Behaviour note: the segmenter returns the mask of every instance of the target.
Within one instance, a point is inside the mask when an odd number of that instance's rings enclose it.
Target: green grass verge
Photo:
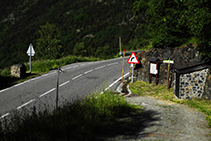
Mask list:
[[[31,114],[28,113],[19,115],[18,113],[12,118],[11,122],[4,121],[5,129],[0,128],[0,141],[13,140],[19,140],[23,141],[36,140],[43,140],[47,141],[58,140],[68,140],[75,141],[84,140],[82,141],[88,140],[88,141],[97,139],[99,137],[107,131],[109,131],[113,124],[118,123],[115,119],[124,115],[130,115],[130,113],[140,111],[142,107],[129,104],[124,97],[105,92],[105,93],[101,95],[95,94],[89,96],[83,100],[78,100],[72,103],[68,103],[53,112],[49,112],[46,110],[43,112],[38,112],[35,110],[31,111]]]
[[[30,75],[29,70],[29,63],[25,63],[26,66],[28,71],[27,72],[26,76],[21,78],[18,78],[10,75],[11,73],[11,69],[10,68],[6,68],[2,70],[0,70],[0,81],[1,85],[0,86],[0,90],[11,86],[22,82],[50,71],[51,70],[56,69],[59,67],[64,66],[68,64],[79,62],[95,61],[99,61],[100,59],[92,57],[71,56],[67,56],[60,59],[48,60],[42,60],[32,61],[32,72]]]
[[[210,128],[211,126],[211,101],[201,98],[202,99],[196,98],[195,98],[188,100],[180,100],[176,98],[175,99],[174,92],[173,88],[169,89],[166,89],[166,87],[162,85],[158,85],[150,84],[150,85],[147,83],[142,81],[138,81],[130,84],[130,91],[131,89],[132,93],[137,94],[143,96],[151,96],[159,99],[166,100],[181,104],[185,104],[202,112],[205,114],[206,114],[206,120],[208,120],[208,124]]]

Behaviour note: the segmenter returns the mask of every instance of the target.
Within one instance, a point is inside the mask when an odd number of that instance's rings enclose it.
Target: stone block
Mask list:
[[[11,67],[11,75],[18,77],[24,77],[26,74],[26,66],[23,64],[16,64],[12,66]]]

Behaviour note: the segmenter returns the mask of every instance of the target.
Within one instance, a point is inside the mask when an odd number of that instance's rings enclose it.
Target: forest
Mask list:
[[[58,59],[70,55],[93,57],[107,59],[116,56],[119,52],[119,39],[121,36],[122,44],[122,48],[129,50],[145,49],[150,46],[161,48],[172,47],[178,47],[191,41],[197,43],[199,51],[207,58],[211,57],[211,37],[210,33],[211,11],[211,1],[207,0],[128,0],[79,0],[75,1],[71,0],[63,0],[59,1],[53,0],[0,0],[0,69],[19,63],[23,63],[28,61],[28,56],[26,53],[30,43],[32,43],[36,53],[32,60]]]

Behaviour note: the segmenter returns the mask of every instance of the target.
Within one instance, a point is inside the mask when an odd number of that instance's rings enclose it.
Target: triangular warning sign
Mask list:
[[[139,61],[135,53],[136,52],[132,52],[132,53],[127,61],[127,63],[134,64],[139,64]]]

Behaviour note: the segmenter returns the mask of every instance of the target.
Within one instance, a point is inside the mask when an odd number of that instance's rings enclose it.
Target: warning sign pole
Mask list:
[[[122,84],[124,80],[124,69],[125,57],[125,48],[123,51],[123,60],[122,73]]]

